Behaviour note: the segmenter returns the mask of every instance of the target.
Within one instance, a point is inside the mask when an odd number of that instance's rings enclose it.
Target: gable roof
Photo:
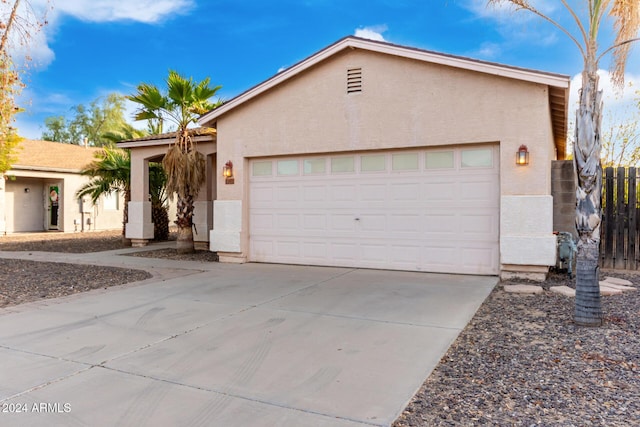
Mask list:
[[[213,122],[220,116],[321,62],[330,57],[346,49],[359,49],[437,64],[508,78],[545,85],[549,86],[549,99],[554,137],[559,159],[564,157],[567,127],[568,103],[570,76],[511,66],[415,48],[350,36],[342,39],[231,99],[215,109],[205,114],[199,118],[198,122],[202,127]]]
[[[17,159],[12,166],[12,169],[48,171],[58,171],[78,173],[94,160],[94,154],[102,149],[101,148],[91,147],[87,147],[71,144],[37,140],[25,140],[20,142],[16,151],[16,155]]]

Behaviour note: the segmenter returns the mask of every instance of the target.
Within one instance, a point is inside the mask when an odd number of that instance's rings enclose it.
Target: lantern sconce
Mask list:
[[[225,179],[225,184],[234,184],[233,168],[233,164],[231,161],[227,161],[223,167],[223,175]]]
[[[521,145],[518,150],[516,154],[516,164],[521,166],[530,164],[529,163],[529,154],[528,149],[526,145]]]

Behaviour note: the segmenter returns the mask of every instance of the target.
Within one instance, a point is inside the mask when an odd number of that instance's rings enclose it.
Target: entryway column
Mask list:
[[[214,189],[214,176],[215,172],[214,163],[215,154],[206,156],[206,177],[205,182],[200,190],[197,198],[194,204],[194,214],[193,221],[194,229],[193,233],[194,239],[194,246],[196,250],[209,250],[209,233],[213,225],[213,204],[212,204]]]
[[[148,160],[136,155],[135,150],[131,151],[131,173],[130,177],[131,199],[128,204],[128,220],[125,234],[127,238],[131,239],[133,247],[147,246],[149,240],[153,239],[154,235],[154,227],[152,222],[151,203],[149,193],[149,173]]]

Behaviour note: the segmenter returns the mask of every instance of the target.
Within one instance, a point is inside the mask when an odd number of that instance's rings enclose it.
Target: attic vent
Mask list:
[[[357,93],[362,92],[362,68],[352,68],[347,70],[347,94],[353,93]]]

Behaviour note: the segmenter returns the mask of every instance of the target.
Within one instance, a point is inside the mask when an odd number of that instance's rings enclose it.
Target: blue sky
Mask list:
[[[209,75],[214,85],[222,85],[221,98],[229,99],[345,36],[357,35],[430,50],[575,76],[580,72],[582,63],[577,48],[561,33],[545,22],[527,13],[488,8],[483,0],[136,0],[58,0],[52,2],[48,17],[49,24],[31,45],[31,54],[35,60],[29,72],[22,102],[27,111],[18,116],[17,126],[22,136],[39,139],[47,116],[68,115],[75,104],[84,104],[112,92],[131,94],[141,81],[161,85],[170,68],[199,80]],[[627,80],[636,86],[631,90],[626,90],[624,99],[606,98],[608,108],[619,108],[629,104],[640,84],[640,46],[636,46],[630,57]],[[567,23],[567,15],[557,0],[536,0],[539,7],[561,22]],[[45,0],[30,0],[36,12],[41,11]],[[603,84],[608,92],[608,83],[605,78]]]

